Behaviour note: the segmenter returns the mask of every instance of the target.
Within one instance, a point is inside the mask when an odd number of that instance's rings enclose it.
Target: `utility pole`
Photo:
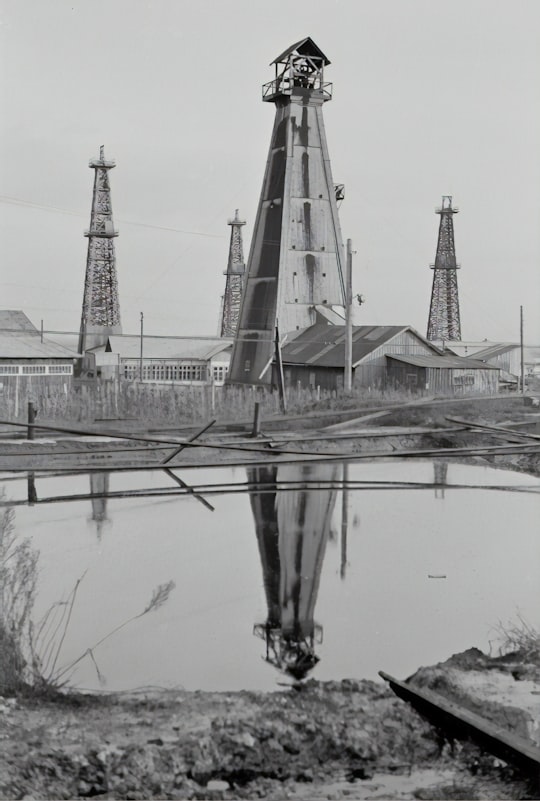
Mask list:
[[[140,348],[139,371],[139,379],[141,383],[143,380],[143,347],[144,325],[144,316],[142,310],[140,313]]]
[[[345,310],[346,331],[345,342],[344,386],[344,391],[349,394],[352,389],[352,240],[347,238],[346,275]]]
[[[521,384],[521,393],[524,394],[525,392],[525,380],[524,357],[524,328],[523,311],[523,307],[521,304],[520,309],[520,362]]]

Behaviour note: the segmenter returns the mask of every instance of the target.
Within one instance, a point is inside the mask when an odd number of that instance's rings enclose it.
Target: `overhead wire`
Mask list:
[[[144,228],[160,230],[196,236],[221,239],[227,238],[224,234],[213,234],[205,232],[182,229],[174,227],[131,221],[115,217],[115,222],[127,225]],[[0,202],[32,208],[74,216],[83,217],[89,216],[85,213],[79,212],[50,205],[37,203],[19,198],[4,195],[0,195]]]

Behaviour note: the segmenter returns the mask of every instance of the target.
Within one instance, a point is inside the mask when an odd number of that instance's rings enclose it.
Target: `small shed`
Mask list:
[[[423,390],[444,395],[484,394],[491,395],[498,391],[499,368],[475,360],[449,355],[401,355],[395,354],[387,357],[388,384],[397,388],[404,387],[412,391]]]
[[[521,368],[520,343],[504,342],[496,342],[485,340],[480,342],[458,341],[445,343],[445,348],[456,355],[466,358],[471,358],[499,368],[501,372],[501,377],[509,378],[519,376]]]

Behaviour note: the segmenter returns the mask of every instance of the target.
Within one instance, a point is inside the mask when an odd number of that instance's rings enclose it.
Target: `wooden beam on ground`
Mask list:
[[[468,421],[446,416],[446,420],[465,427],[468,429],[478,429],[484,431],[510,435],[517,438],[526,439],[540,440],[540,435],[528,432],[521,432],[498,425],[489,425],[477,423],[473,421]]]
[[[388,683],[397,696],[411,704],[423,716],[427,718],[451,737],[458,739],[472,739],[479,745],[501,759],[516,765],[538,781],[540,777],[540,749],[532,742],[510,732],[477,714],[431,690],[421,689],[394,678],[380,670],[379,675]]]
[[[369,461],[434,457],[441,457],[446,460],[454,458],[459,459],[476,456],[481,457],[503,455],[537,455],[540,451],[538,443],[518,445],[504,445],[469,448],[447,448],[394,451],[375,451],[356,453],[335,453],[291,451],[284,450],[280,453],[260,448],[231,448],[254,455],[252,459],[220,459],[213,461],[186,462],[175,466],[184,469],[214,468],[254,466],[264,464],[279,464],[326,463],[334,461]],[[140,472],[164,469],[163,465],[155,462],[143,463],[120,463],[116,465],[110,463],[97,465],[93,462],[86,465],[80,464],[75,467],[72,462],[63,465],[61,461],[51,459],[51,467],[37,466],[31,462],[16,466],[10,463],[2,465],[2,459],[0,454],[0,471],[12,473],[38,470],[44,473],[48,470],[53,471],[67,471],[73,474],[109,471]],[[211,447],[201,443],[199,447]],[[222,450],[228,450],[228,446],[223,446]]]

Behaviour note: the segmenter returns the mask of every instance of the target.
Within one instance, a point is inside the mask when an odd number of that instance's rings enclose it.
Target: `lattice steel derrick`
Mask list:
[[[234,219],[227,221],[231,228],[231,234],[227,269],[224,273],[226,280],[225,292],[223,300],[223,307],[220,333],[222,337],[235,335],[238,327],[242,294],[244,285],[245,269],[241,226],[245,225],[245,221],[241,221],[237,208]]]
[[[453,223],[453,215],[458,213],[458,209],[452,206],[452,196],[443,196],[441,207],[435,210],[440,216],[439,230],[435,264],[430,266],[434,271],[427,334],[427,340],[461,340],[461,333],[457,275],[459,266],[456,262]]]
[[[88,245],[84,292],[79,343],[79,352],[102,342],[109,333],[121,333],[120,315],[114,239],[118,234],[114,227],[108,171],[115,167],[115,161],[105,160],[104,147],[101,146],[99,159],[89,161],[89,167],[95,170],[91,215],[89,228],[84,234],[88,239]]]

